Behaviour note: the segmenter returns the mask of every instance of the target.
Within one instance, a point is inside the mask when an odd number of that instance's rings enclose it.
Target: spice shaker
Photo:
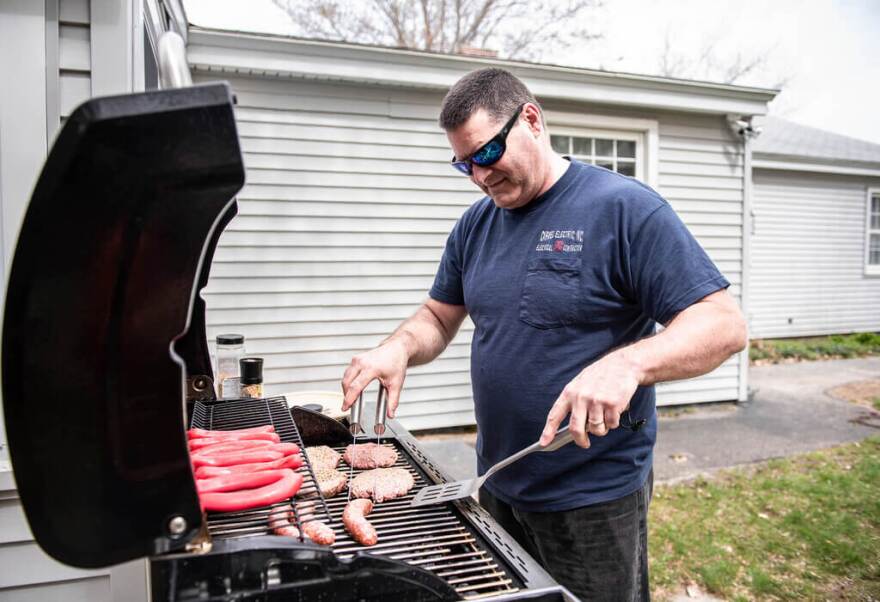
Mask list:
[[[240,359],[240,394],[242,398],[261,398],[263,395],[263,378],[262,374],[263,362],[263,358],[255,357],[245,357]]]
[[[219,398],[235,398],[239,397],[238,385],[237,380],[240,375],[240,360],[244,355],[245,351],[244,344],[244,336],[239,334],[221,334],[216,337],[217,347],[217,393]]]

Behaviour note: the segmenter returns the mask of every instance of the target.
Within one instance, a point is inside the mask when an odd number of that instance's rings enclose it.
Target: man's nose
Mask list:
[[[482,187],[485,187],[486,180],[491,173],[491,167],[485,167],[477,165],[473,163],[471,165],[472,173],[472,177],[475,182]]]

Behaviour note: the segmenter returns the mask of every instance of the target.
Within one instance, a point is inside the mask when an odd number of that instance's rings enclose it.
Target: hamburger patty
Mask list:
[[[312,468],[316,473],[321,470],[328,469],[335,469],[340,460],[341,456],[338,452],[327,446],[312,446],[305,448],[306,455]]]
[[[369,469],[386,467],[390,467],[394,465],[398,458],[398,453],[393,447],[380,445],[373,443],[348,445],[343,456],[344,460],[351,466],[357,469]]]
[[[350,485],[352,496],[359,498],[371,498],[377,503],[406,495],[414,486],[414,480],[412,476],[407,470],[400,468],[379,468],[368,470],[354,477]]]
[[[318,487],[322,495],[326,498],[332,497],[345,490],[348,480],[347,475],[332,468],[323,468],[315,471],[315,477],[317,481]]]

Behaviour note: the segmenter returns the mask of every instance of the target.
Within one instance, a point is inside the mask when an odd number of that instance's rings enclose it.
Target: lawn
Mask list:
[[[710,479],[669,486],[657,486],[650,510],[651,576],[655,599],[662,600],[694,583],[703,591],[730,600],[880,600],[880,436],[863,442],[720,473]]]
[[[788,361],[859,357],[880,354],[880,333],[857,333],[853,334],[791,339],[774,339],[752,340],[750,347],[750,360],[758,364]]]

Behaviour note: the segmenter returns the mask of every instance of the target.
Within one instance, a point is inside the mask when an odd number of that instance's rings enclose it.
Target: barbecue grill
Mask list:
[[[52,148],[28,207],[11,269],[3,326],[3,397],[10,452],[21,501],[36,541],[50,556],[70,566],[95,568],[144,557],[150,560],[150,591],[154,600],[455,600],[470,599],[555,601],[573,599],[471,499],[414,509],[408,503],[421,487],[446,481],[446,476],[421,451],[416,441],[396,420],[389,421],[381,443],[399,451],[398,466],[412,473],[416,486],[407,496],[377,504],[369,519],[379,532],[379,543],[367,549],[352,540],[341,525],[345,494],[325,500],[307,460],[300,469],[305,483],[292,501],[295,523],[322,520],[336,531],[336,544],[326,548],[306,540],[272,535],[268,520],[271,506],[233,513],[201,513],[184,433],[187,426],[221,430],[272,424],[283,441],[306,445],[329,445],[340,451],[351,441],[349,426],[304,409],[289,410],[285,398],[215,400],[205,328],[205,306],[198,293],[206,285],[213,253],[223,228],[237,212],[233,197],[243,184],[244,173],[235,125],[232,94],[224,83],[89,100],[69,117]]]

